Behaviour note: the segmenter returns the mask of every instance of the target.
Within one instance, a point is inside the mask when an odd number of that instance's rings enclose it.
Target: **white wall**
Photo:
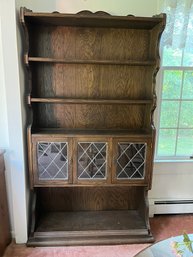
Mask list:
[[[9,143],[8,136],[8,123],[7,118],[6,97],[5,90],[4,71],[4,67],[3,58],[0,58],[0,75],[1,73],[0,80],[0,118],[0,128],[2,128],[4,129],[4,133],[0,133],[0,148],[6,149]],[[1,41],[2,36],[1,27],[1,18],[0,20],[0,56],[3,56],[2,39]]]
[[[155,0],[143,1],[145,0],[135,0],[137,1],[129,0],[123,0],[119,1],[115,0],[107,0],[105,1],[101,0],[95,1],[97,0],[84,0],[80,1],[80,0],[69,1],[63,2],[65,1],[56,0],[56,8],[63,11],[72,12],[77,12],[81,10],[86,10],[86,9],[90,10],[94,12],[100,10],[102,10],[110,13],[116,15],[126,15],[131,14],[136,15],[147,16],[155,14],[157,10],[157,1]]]
[[[3,58],[0,58],[0,152],[2,148],[6,152],[9,147],[9,140],[8,129],[7,110],[6,91],[5,85],[4,70],[4,65]],[[6,172],[5,170],[7,193],[8,191],[8,202],[10,213],[10,219],[11,227],[13,227],[13,223],[12,206],[12,200],[11,185],[10,180],[11,182],[10,174],[9,170],[7,165],[6,164],[7,167]],[[3,57],[2,35],[2,31],[1,29],[2,25],[1,18],[0,16],[0,56]]]
[[[3,67],[0,71],[0,77],[4,78],[3,82],[1,86],[1,90],[4,89],[3,99],[6,118],[4,117],[5,123],[1,128],[0,134],[2,134],[2,137],[7,137],[6,144],[6,153],[5,155],[8,190],[9,194],[9,204],[11,215],[10,214],[12,229],[15,233],[16,241],[19,243],[25,242],[27,238],[27,220],[26,197],[26,189],[25,166],[23,146],[24,145],[23,138],[23,132],[24,122],[22,118],[21,95],[18,68],[18,60],[16,38],[15,4],[15,1],[11,0],[0,0],[0,7],[1,31],[1,37],[0,37],[2,49],[2,56],[1,56]]]
[[[56,11],[70,13],[75,13],[82,10],[98,11],[100,10],[108,12],[115,15],[126,15],[131,14],[141,16],[151,16],[157,13],[158,7],[158,0],[147,0],[149,1],[141,0],[112,0],[72,0],[68,1],[58,0],[43,0],[39,1],[39,0],[28,1],[22,0],[24,1],[20,1],[23,5],[30,9],[30,7],[33,11],[42,12],[51,12]]]
[[[164,213],[193,213],[193,204],[185,204],[187,203],[181,204],[176,203],[180,200],[182,201],[185,200],[189,200],[193,201],[193,185],[192,187],[193,175],[192,173],[193,169],[193,165],[192,161],[155,161],[154,165],[153,180],[152,189],[149,193],[150,209],[151,216],[155,214]],[[154,202],[164,201],[166,202],[172,200],[173,202],[171,205],[167,203],[168,204],[154,205]]]
[[[159,0],[118,0],[72,0],[68,1],[58,0],[33,0],[29,1],[23,0],[0,0],[0,12],[2,35],[0,38],[0,51],[3,50],[3,62],[0,62],[0,77],[4,79],[3,87],[1,88],[3,101],[1,105],[4,111],[3,121],[3,127],[0,127],[0,133],[5,142],[2,145],[7,147],[7,170],[10,174],[9,189],[9,193],[12,197],[11,202],[11,206],[12,226],[15,233],[16,240],[19,244],[26,242],[27,236],[27,218],[28,192],[26,184],[25,153],[25,129],[25,115],[24,100],[23,96],[25,87],[22,61],[21,56],[22,45],[19,30],[20,24],[17,23],[17,28],[15,21],[15,4],[17,9],[17,16],[20,6],[24,6],[34,11],[45,12],[59,11],[69,13],[75,13],[82,10],[86,10],[96,11],[100,10],[108,12],[115,15],[124,15],[133,14],[139,16],[151,16],[159,12]],[[156,163],[154,169],[154,174],[153,187],[150,193],[150,200],[167,198],[166,199],[177,197],[191,198],[192,189],[183,185],[189,181],[189,169],[187,177],[182,173],[184,165],[179,163],[180,170],[177,175],[173,165],[168,169],[168,164]],[[180,185],[183,193],[178,190]],[[189,182],[188,187],[192,184]]]

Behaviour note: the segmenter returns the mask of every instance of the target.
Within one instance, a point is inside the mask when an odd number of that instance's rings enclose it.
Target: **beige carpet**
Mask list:
[[[148,246],[148,244],[136,244],[124,245],[102,246],[90,246],[68,247],[44,247],[28,248],[24,245],[17,245],[13,243],[7,248],[4,257],[61,257],[59,256],[66,257],[132,257],[142,250]],[[193,215],[162,215],[154,217],[150,220],[152,231],[156,241],[159,241],[171,237],[183,234],[184,232],[189,233],[193,233]]]

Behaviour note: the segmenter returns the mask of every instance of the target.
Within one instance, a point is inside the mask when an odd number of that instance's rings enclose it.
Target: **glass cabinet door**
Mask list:
[[[114,145],[115,154],[114,157],[114,171],[113,178],[114,182],[121,183],[121,182],[136,181],[144,180],[146,178],[147,160],[147,142],[140,142],[116,141]]]
[[[77,141],[76,144],[77,153],[76,164],[76,174],[75,179],[77,183],[85,182],[86,183],[99,182],[103,182],[107,180],[108,175],[107,171],[108,157],[108,142],[102,141],[94,141],[92,142],[88,140],[89,141]]]
[[[72,175],[70,170],[71,156],[70,158],[69,147],[69,142],[64,140],[57,141],[51,142],[45,140],[43,141],[37,141],[34,147],[35,147],[36,158],[35,163],[36,163],[35,174],[35,180],[38,184],[42,184],[50,182],[52,183],[55,182],[60,184],[61,183],[67,183],[71,181]]]
[[[146,149],[146,144],[144,143],[118,143],[118,151],[117,166],[116,175],[117,179],[132,179],[137,178],[139,179],[144,178],[145,163]]]

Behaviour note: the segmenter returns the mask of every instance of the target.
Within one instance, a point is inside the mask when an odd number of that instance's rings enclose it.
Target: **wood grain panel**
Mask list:
[[[55,116],[56,112],[56,108],[54,105],[50,104],[32,104],[33,110],[33,128],[38,127],[45,127],[49,128],[53,127],[57,127],[57,120]]]
[[[60,26],[35,26],[30,29],[30,56],[36,56],[60,58],[95,59],[125,59],[144,60],[148,59],[149,33],[147,30],[143,30],[108,28],[100,28],[78,27],[77,28]],[[133,51],[135,48],[138,44],[138,51]],[[75,46],[76,51],[73,50]]]
[[[69,212],[51,212],[43,214],[43,218],[39,220],[37,232],[35,232],[35,236],[39,234],[41,237],[41,232],[52,232],[53,236],[56,236],[55,232],[63,231],[66,235],[74,237],[80,236],[81,232],[83,237],[86,234],[89,238],[89,231],[91,236],[96,235],[96,231],[98,232],[97,234],[103,236],[105,235],[110,236],[115,235],[116,232],[124,235],[127,234],[132,234],[131,230],[140,229],[145,234],[145,223],[144,221],[137,211],[118,211],[95,211]],[[146,232],[147,235],[147,229]]]
[[[120,65],[89,65],[81,64],[83,65],[67,64],[36,63],[31,65],[33,75],[32,79],[33,85],[32,97],[71,97],[78,98],[123,99],[150,99],[152,96],[152,77],[153,67],[148,67]]]
[[[146,107],[137,105],[123,106],[119,106],[101,105],[89,106],[89,107],[85,105],[80,106],[76,105],[80,108],[76,115],[76,125],[77,129],[79,127],[83,128],[83,125],[85,128],[106,129],[142,129],[144,125],[144,112],[145,108]]]
[[[29,34],[29,55],[34,56],[46,56],[49,51],[50,55],[54,53],[53,52],[51,42],[51,35],[53,28],[54,27],[48,26],[49,27],[40,25],[39,26],[35,25],[30,25],[28,26]]]
[[[36,96],[39,97],[43,96],[50,97],[57,97],[61,96],[70,97],[74,97],[75,95],[75,67],[70,66],[63,64],[55,64],[53,65],[49,63],[38,63],[29,65],[31,66],[33,76],[32,77],[33,88],[32,91],[32,96]]]
[[[36,104],[39,111],[33,116],[37,121],[37,126],[41,128],[45,127],[50,128],[62,128],[71,129],[75,128],[80,129],[137,129],[148,128],[150,125],[150,115],[145,115],[146,111],[148,113],[151,107],[152,106],[146,105],[131,105],[127,106],[119,105],[99,105],[73,104],[68,106],[61,104],[49,104],[45,103]],[[146,118],[146,120],[143,119]]]
[[[106,59],[113,58],[109,56],[113,56],[116,59],[129,59],[140,60],[144,60],[148,58],[148,55],[146,51],[148,47],[149,37],[148,32],[144,30],[138,30],[140,31],[133,30],[129,30],[125,29],[119,30],[111,28],[112,29],[108,29],[108,33],[107,30],[104,38],[103,36],[102,47],[101,52],[103,53],[103,57],[102,58]],[[133,51],[134,48],[135,50],[136,44],[139,44],[139,51]]]
[[[93,210],[114,210],[119,209],[123,210],[132,209],[137,209],[140,203],[140,199],[143,198],[143,187],[115,187],[111,188],[105,187],[88,187],[86,188],[83,187],[79,188],[38,188],[38,198],[44,211],[70,211]]]
[[[98,98],[100,97],[100,91],[101,83],[104,87],[105,85],[105,80],[101,81],[100,80],[100,71],[101,67],[97,65],[78,65],[75,67],[76,71],[76,93],[75,97],[82,97],[89,98],[93,97]]]

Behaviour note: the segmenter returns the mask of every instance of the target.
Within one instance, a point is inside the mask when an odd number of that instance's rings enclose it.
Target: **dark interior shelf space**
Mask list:
[[[73,104],[120,104],[118,105],[127,104],[152,104],[153,102],[153,100],[149,99],[141,99],[136,100],[128,99],[90,99],[84,99],[78,98],[80,99],[72,98],[48,98],[32,97],[31,99],[30,97],[30,102],[35,103],[54,103]]]
[[[106,65],[122,65],[139,66],[152,66],[156,64],[156,61],[152,60],[88,60],[84,59],[80,60],[76,59],[62,59],[56,58],[38,57],[27,57],[26,55],[25,59],[27,63],[30,62],[40,62],[55,63],[74,64],[92,64],[97,65],[95,64]]]

